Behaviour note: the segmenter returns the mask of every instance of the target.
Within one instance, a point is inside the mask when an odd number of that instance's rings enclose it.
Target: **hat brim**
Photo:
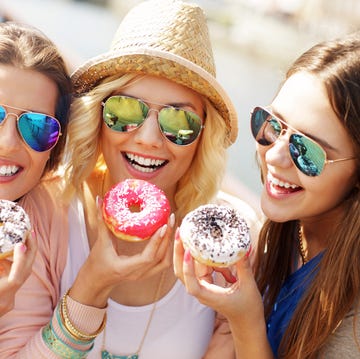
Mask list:
[[[204,96],[207,97],[224,119],[229,130],[228,136],[230,144],[235,141],[238,133],[237,120],[237,115],[234,106],[224,90],[215,78],[210,74],[199,66],[179,56],[164,51],[145,48],[141,49],[137,48],[135,52],[114,51],[106,53],[89,60],[77,69],[71,76],[73,81],[75,93],[79,95],[83,94],[89,91],[99,83],[102,79],[117,74],[134,73],[145,74],[164,77],[184,86],[189,87]]]

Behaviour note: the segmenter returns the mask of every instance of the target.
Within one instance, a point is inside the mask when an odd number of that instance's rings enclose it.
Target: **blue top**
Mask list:
[[[314,277],[317,271],[316,268],[322,257],[323,253],[320,253],[288,277],[285,281],[279,293],[270,316],[267,322],[267,336],[275,357],[277,357],[278,348],[284,333],[291,319],[299,301]]]

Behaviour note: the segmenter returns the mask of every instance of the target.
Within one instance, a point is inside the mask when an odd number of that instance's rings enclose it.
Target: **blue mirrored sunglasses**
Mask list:
[[[31,112],[24,109],[6,105],[0,105],[0,126],[3,124],[8,115],[12,115],[16,117],[17,123],[17,128],[20,135],[24,142],[33,150],[38,152],[42,152],[50,150],[55,146],[61,134],[61,127],[59,121],[55,118],[49,115],[41,113]],[[19,115],[6,111],[5,107],[8,108],[20,111],[25,111]]]
[[[251,113],[251,129],[254,139],[261,145],[268,146],[274,143],[280,136],[285,128],[290,128],[293,132],[289,137],[289,152],[292,160],[298,169],[307,176],[319,176],[323,170],[326,164],[355,159],[355,157],[350,157],[332,160],[328,160],[325,150],[316,142],[310,138],[290,127],[283,121],[264,108],[260,107],[255,107]]]

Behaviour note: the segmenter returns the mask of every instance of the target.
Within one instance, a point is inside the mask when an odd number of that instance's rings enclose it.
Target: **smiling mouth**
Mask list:
[[[16,174],[20,169],[20,167],[13,165],[11,166],[0,166],[0,176],[12,176]]]
[[[147,173],[151,173],[166,165],[169,162],[166,160],[154,159],[152,158],[144,157],[132,154],[133,153],[124,153],[125,158],[131,165],[133,167],[137,170],[141,172]]]
[[[267,175],[267,180],[272,188],[278,192],[289,193],[296,192],[302,189],[302,187],[292,183],[284,181],[282,181],[274,177],[269,173]]]

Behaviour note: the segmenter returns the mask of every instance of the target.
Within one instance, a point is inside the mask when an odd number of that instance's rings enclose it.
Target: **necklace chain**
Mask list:
[[[304,249],[303,242],[302,229],[299,221],[298,226],[298,242],[299,250],[303,265],[305,265],[307,262],[307,255]]]
[[[135,353],[133,357],[137,358],[143,346],[145,339],[147,335],[156,309],[157,303],[159,299],[162,286],[165,276],[165,270],[161,275],[157,289],[154,296],[154,300],[152,308],[149,317],[148,321],[145,328],[144,333],[141,340],[138,348]],[[102,354],[105,350],[105,349],[106,327],[106,325],[103,332],[103,334],[101,350]],[[132,358],[132,355],[128,355],[124,357]],[[112,356],[109,353],[110,357],[121,357],[119,356]]]

